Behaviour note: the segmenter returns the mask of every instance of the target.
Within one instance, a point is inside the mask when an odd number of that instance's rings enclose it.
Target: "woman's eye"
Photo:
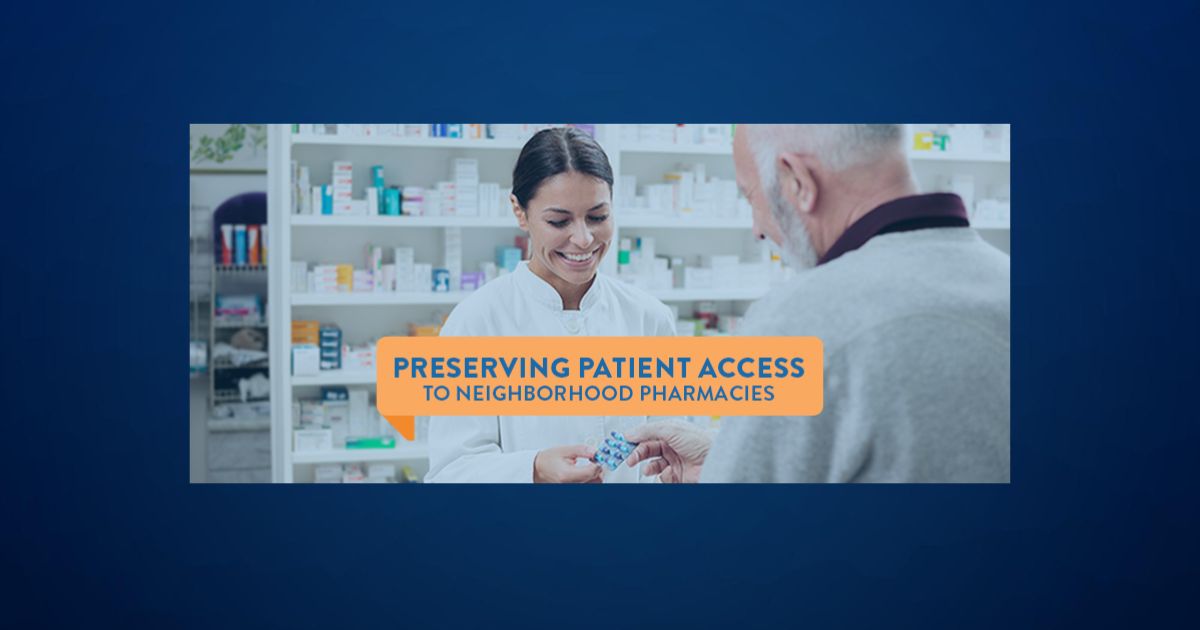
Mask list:
[[[588,216],[588,220],[594,223],[602,223],[608,219],[608,215],[603,215],[601,216]]]
[[[557,221],[548,221],[549,224],[556,228],[561,228],[566,226],[568,222],[567,220],[561,220]]]

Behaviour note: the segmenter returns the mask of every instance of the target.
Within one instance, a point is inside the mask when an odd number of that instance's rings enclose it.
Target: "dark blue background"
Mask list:
[[[24,5],[0,25],[4,72],[2,296],[6,529],[2,554],[17,620],[40,622],[139,621],[170,625],[362,626],[371,619],[402,626],[529,621],[560,625],[627,624],[954,625],[1162,624],[1188,611],[1198,587],[1195,473],[1196,283],[1196,2],[1112,6],[958,2],[722,3],[697,0],[687,3],[560,3],[523,11],[512,3],[434,3],[409,11],[394,3],[207,3],[200,6]],[[1013,483],[997,487],[410,487],[192,486],[187,482],[186,276],[187,122],[414,120],[556,121],[1013,122]]]

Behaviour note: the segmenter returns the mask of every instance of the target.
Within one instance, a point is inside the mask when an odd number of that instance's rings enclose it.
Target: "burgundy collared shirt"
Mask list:
[[[875,208],[853,223],[846,231],[818,261],[818,265],[829,262],[848,252],[858,249],[876,235],[939,227],[969,227],[967,212],[960,197],[951,193],[933,193],[904,197],[887,202]]]

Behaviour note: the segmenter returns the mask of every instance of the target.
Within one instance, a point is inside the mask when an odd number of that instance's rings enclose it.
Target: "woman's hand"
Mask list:
[[[551,448],[540,451],[535,457],[533,468],[533,479],[535,483],[598,483],[602,481],[602,468],[597,464],[588,460],[587,465],[577,465],[576,460],[581,459],[590,460],[595,450],[581,444]]]

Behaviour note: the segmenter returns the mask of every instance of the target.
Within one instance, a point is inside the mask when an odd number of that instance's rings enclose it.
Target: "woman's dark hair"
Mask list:
[[[543,130],[535,134],[524,146],[514,167],[512,193],[522,208],[533,198],[544,181],[557,175],[568,172],[577,172],[597,178],[607,183],[611,194],[614,181],[612,169],[606,155],[600,146],[593,138],[577,128],[563,127]]]

